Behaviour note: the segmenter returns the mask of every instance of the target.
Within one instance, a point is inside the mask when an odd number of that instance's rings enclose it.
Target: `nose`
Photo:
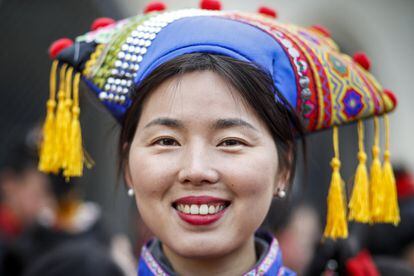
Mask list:
[[[213,184],[219,181],[219,175],[218,171],[214,167],[214,160],[212,160],[212,153],[209,151],[207,146],[199,145],[194,145],[188,147],[184,152],[181,161],[181,167],[178,176],[179,182],[185,184],[201,185],[204,184]]]

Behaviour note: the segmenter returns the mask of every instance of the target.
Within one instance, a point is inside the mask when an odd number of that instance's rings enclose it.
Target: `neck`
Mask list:
[[[197,259],[187,258],[178,255],[163,244],[163,250],[165,255],[173,266],[175,272],[179,275],[187,276],[188,275],[242,275],[254,266],[256,262],[256,255],[254,243],[254,236],[253,236],[240,247],[229,253],[223,256],[219,256],[210,258]]]

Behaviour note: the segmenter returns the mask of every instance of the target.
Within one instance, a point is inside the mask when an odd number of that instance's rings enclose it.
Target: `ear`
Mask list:
[[[132,182],[131,171],[130,173],[129,162],[129,157],[128,159],[129,154],[126,154],[125,160],[124,160],[122,169],[123,175],[124,180],[128,188],[133,188]],[[128,149],[128,145],[126,142],[123,146],[124,151],[126,151]]]
[[[289,169],[285,169],[283,172],[279,172],[276,177],[275,182],[273,194],[276,195],[278,191],[282,190],[286,191],[288,189],[290,176],[291,176],[291,172]]]
[[[126,184],[129,187],[127,188],[132,188],[132,179],[129,167],[129,162],[125,162],[125,164],[123,168],[123,172],[124,180]]]
[[[284,171],[278,171],[277,175],[275,179],[274,190],[274,195],[276,195],[278,191],[282,190],[287,191],[292,175],[294,169],[293,162],[295,162],[293,153],[291,151],[288,153],[287,160],[287,164],[283,170]]]

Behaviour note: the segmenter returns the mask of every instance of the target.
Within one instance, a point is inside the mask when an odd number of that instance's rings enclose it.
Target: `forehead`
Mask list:
[[[212,71],[197,71],[172,78],[162,83],[158,88],[151,92],[144,104],[140,121],[144,122],[159,116],[168,116],[184,120],[212,120],[218,117],[231,117],[247,119],[253,123],[261,124],[260,123],[253,110],[249,105],[245,103],[239,92],[228,82]]]

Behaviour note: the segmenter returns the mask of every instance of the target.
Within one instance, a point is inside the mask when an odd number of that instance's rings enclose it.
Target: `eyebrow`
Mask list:
[[[157,118],[148,123],[144,128],[148,128],[149,127],[158,125],[162,126],[166,126],[172,128],[185,129],[185,128],[182,122],[176,119],[169,118],[165,117],[160,117],[162,118]]]
[[[224,119],[220,119],[215,122],[212,127],[212,128],[217,129],[225,129],[235,127],[246,127],[251,129],[255,131],[258,131],[254,126],[247,122],[241,119],[237,118],[228,118]]]
[[[257,131],[258,131],[253,125],[239,118],[226,118],[224,119],[220,119],[215,122],[211,125],[211,128],[217,130],[222,129],[226,129],[234,127],[246,127],[252,130]],[[183,123],[179,120],[171,118],[165,117],[161,117],[153,120],[147,124],[144,128],[146,128],[157,125],[164,126],[172,128],[181,129],[185,129],[185,127]]]

